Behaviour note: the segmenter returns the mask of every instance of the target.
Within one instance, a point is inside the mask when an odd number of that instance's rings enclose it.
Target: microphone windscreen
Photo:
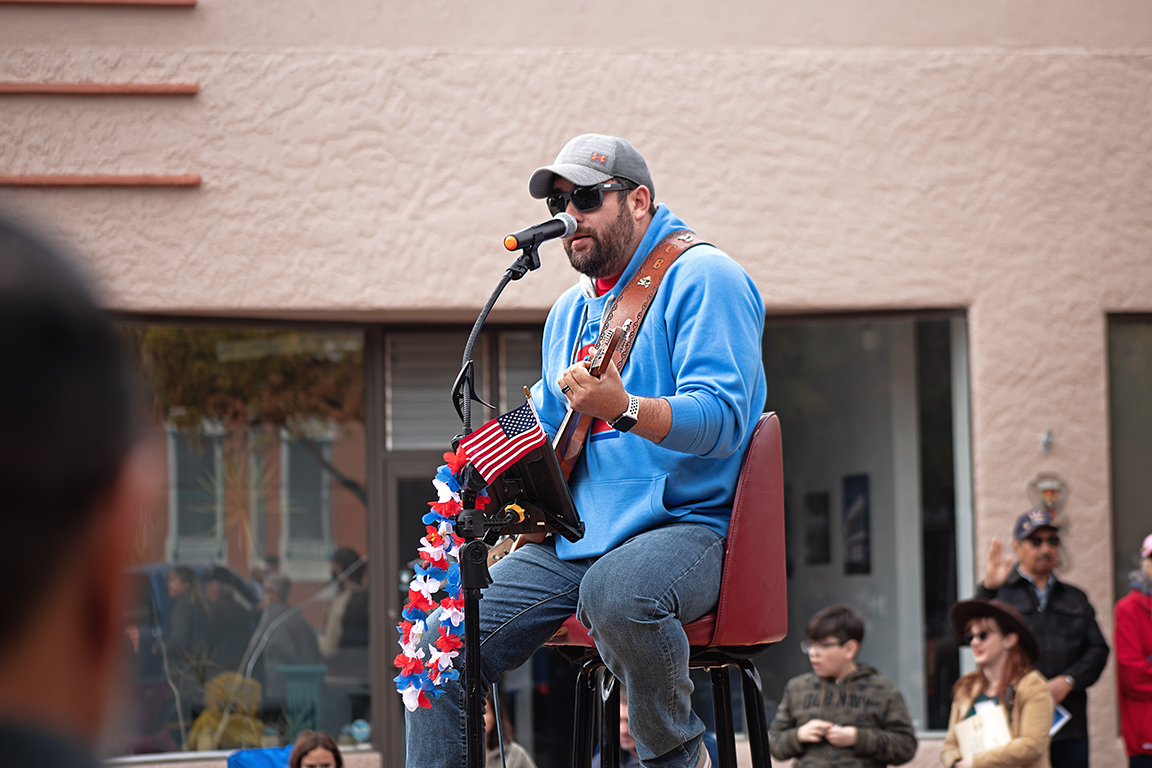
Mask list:
[[[564,239],[571,237],[575,232],[578,226],[575,218],[566,212],[560,212],[554,216],[554,219],[564,222],[565,230],[561,238]]]

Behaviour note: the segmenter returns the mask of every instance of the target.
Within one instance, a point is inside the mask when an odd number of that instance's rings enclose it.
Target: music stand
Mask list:
[[[491,515],[501,512],[508,516],[499,533],[505,535],[541,533],[556,533],[573,542],[579,541],[583,536],[585,527],[579,516],[564,478],[555,451],[549,442],[527,454],[494,480],[488,487]]]

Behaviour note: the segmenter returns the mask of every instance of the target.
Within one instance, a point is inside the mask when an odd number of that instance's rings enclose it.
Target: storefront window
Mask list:
[[[289,743],[303,728],[320,728],[355,744],[353,722],[370,719],[368,606],[363,556],[367,546],[364,339],[361,331],[185,326],[124,322],[120,328],[137,353],[146,378],[148,417],[166,456],[166,504],[142,514],[137,525],[125,643],[125,716],[109,756],[267,746]],[[334,568],[351,576],[339,586],[331,581]]]
[[[860,658],[901,687],[918,730],[946,729],[951,684],[959,676],[959,653],[947,622],[947,609],[958,595],[954,411],[954,355],[964,352],[953,344],[957,323],[962,331],[962,318],[932,320],[770,321],[764,336],[764,361],[768,384],[767,409],[779,413],[784,437],[789,635],[757,660],[771,705],[778,699],[788,678],[811,669],[798,647],[810,616],[828,605],[849,605],[866,617],[866,634]]]
[[[1109,318],[1109,370],[1115,595],[1117,599],[1130,592],[1130,573],[1139,567],[1139,544],[1152,530],[1152,516],[1148,512],[1147,476],[1152,463],[1152,323],[1152,316],[1117,316]]]

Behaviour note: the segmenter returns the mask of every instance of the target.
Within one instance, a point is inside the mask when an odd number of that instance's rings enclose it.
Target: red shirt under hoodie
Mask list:
[[[1152,584],[1144,576],[1139,587],[1134,581],[1134,589],[1115,605],[1115,648],[1119,686],[1119,700],[1123,735],[1129,756],[1152,755],[1152,596],[1142,591],[1141,587],[1152,589]]]

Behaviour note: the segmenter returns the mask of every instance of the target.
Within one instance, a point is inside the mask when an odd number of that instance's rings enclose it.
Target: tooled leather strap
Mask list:
[[[649,252],[629,283],[622,288],[604,319],[601,334],[607,329],[624,325],[626,321],[631,321],[613,356],[618,370],[623,370],[644,317],[668,269],[681,254],[690,248],[705,243],[690,230],[684,229],[669,234]]]

